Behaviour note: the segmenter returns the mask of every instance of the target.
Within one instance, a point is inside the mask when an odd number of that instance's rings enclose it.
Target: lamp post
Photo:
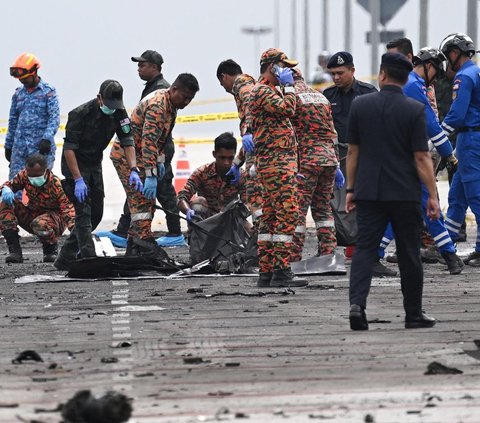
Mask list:
[[[256,27],[250,26],[252,27],[244,27],[240,30],[244,33],[249,35],[253,35],[254,41],[254,67],[256,62],[258,63],[259,61],[260,36],[267,34],[273,31],[271,27],[259,27],[261,26]]]

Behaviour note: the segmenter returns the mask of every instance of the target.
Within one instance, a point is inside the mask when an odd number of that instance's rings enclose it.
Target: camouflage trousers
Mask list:
[[[286,269],[290,267],[290,252],[293,245],[293,236],[297,222],[299,213],[297,199],[297,184],[296,180],[297,166],[297,156],[296,149],[276,149],[269,154],[256,154],[256,171],[264,195],[263,200],[262,213],[259,219],[258,232],[258,252],[260,272],[270,272],[277,269]]]
[[[43,244],[54,244],[67,228],[67,224],[61,215],[54,211],[50,211],[32,209],[25,205],[19,200],[15,198],[13,207],[4,203],[0,203],[0,231],[11,230],[18,230],[18,226],[22,227],[26,231],[37,236]]]
[[[315,223],[318,242],[318,255],[322,255],[331,254],[335,252],[337,245],[333,213],[330,204],[331,197],[333,192],[335,178],[336,166],[331,166],[316,168],[304,168],[302,165],[302,174],[304,178],[298,178],[298,195],[299,199],[300,215],[293,239],[294,245],[292,250],[291,261],[298,261],[302,259],[302,252],[305,239],[306,227],[306,217],[309,206]]]
[[[129,182],[130,171],[122,149],[118,143],[114,143],[111,151],[110,156],[127,196],[127,201],[131,216],[131,221],[128,233],[128,237],[137,237],[143,239],[151,238],[153,235],[151,228],[153,218],[155,210],[155,205],[156,199],[148,199],[140,192],[133,189]],[[140,178],[145,182],[145,174],[143,169],[140,169]]]
[[[254,225],[257,226],[258,224],[258,220],[262,213],[263,196],[262,187],[260,182],[258,176],[250,176],[250,170],[255,163],[255,156],[251,154],[247,154],[246,162],[245,166],[246,174],[246,184],[247,206],[250,211],[252,215]]]

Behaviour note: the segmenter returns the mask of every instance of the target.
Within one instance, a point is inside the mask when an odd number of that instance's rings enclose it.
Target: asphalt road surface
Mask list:
[[[459,423],[480,423],[480,288],[477,268],[467,266],[461,275],[451,276],[441,264],[425,264],[424,308],[440,321],[433,329],[404,330],[399,278],[375,278],[368,305],[369,332],[350,332],[348,321],[348,275],[310,277],[310,286],[289,293],[282,290],[258,290],[254,277],[206,277],[171,280],[118,280],[21,284],[14,284],[15,277],[34,274],[63,275],[41,261],[41,246],[31,238],[23,237],[22,242],[26,259],[25,264],[5,265],[6,245],[0,240],[0,350],[0,422],[26,422],[58,423],[61,419],[57,408],[81,389],[89,389],[98,397],[110,389],[125,393],[131,399],[134,411],[130,422],[145,423],[227,421],[272,422],[296,422]],[[44,361],[13,364],[12,360],[24,350],[34,350]],[[424,375],[432,361],[463,373]],[[473,249],[474,233],[469,226],[469,242],[458,245],[462,255]],[[186,259],[188,252],[184,247],[167,250],[176,259]],[[310,230],[306,256],[314,254],[314,239]]]

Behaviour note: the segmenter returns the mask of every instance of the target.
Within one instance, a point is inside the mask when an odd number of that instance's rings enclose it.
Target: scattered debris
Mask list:
[[[34,410],[35,413],[52,413],[61,412],[63,408],[64,404],[60,403],[54,409],[36,408]]]
[[[124,395],[111,390],[98,399],[93,396],[89,390],[83,390],[77,392],[72,398],[67,401],[62,410],[62,417],[66,423],[81,423],[85,422],[92,423],[123,423],[128,421],[132,413],[132,408],[131,401]]]
[[[366,414],[364,420],[365,423],[374,423],[375,421],[374,416],[370,414]]]
[[[225,367],[239,367],[240,365],[240,363],[238,362],[227,362],[226,364],[225,362]]]
[[[295,295],[295,291],[290,288],[285,288],[278,291],[270,291],[266,292],[262,291],[252,292],[223,292],[223,291],[212,294],[196,295],[196,298],[212,298],[222,296],[234,296],[257,297],[264,297],[268,295],[288,295],[292,294]]]
[[[201,288],[189,288],[187,291],[187,293],[202,293],[203,291],[203,289]]]
[[[130,348],[132,345],[133,344],[129,341],[122,341],[118,343],[112,345],[113,348]]]
[[[463,374],[463,371],[460,370],[456,368],[446,366],[438,362],[435,361],[428,364],[427,371],[423,374],[427,375],[448,374]]]
[[[210,360],[203,360],[203,358],[201,357],[184,357],[183,360],[184,364],[194,364],[209,363],[212,361]]]
[[[145,372],[147,373],[143,373],[135,374],[134,377],[138,378],[149,377],[153,377],[154,375],[154,373],[150,372]]]
[[[112,363],[116,363],[118,362],[118,358],[116,357],[102,357],[100,361],[102,362],[100,363],[108,363],[106,364]]]
[[[27,350],[18,354],[16,358],[12,360],[12,364],[23,364],[24,360],[25,361],[43,362],[43,360],[39,354],[36,351],[32,350]]]
[[[19,407],[19,404],[17,403],[4,403],[0,402],[0,408],[15,408]]]
[[[229,396],[233,395],[233,392],[217,391],[215,392],[210,392],[209,391],[208,396],[223,397]]]
[[[380,318],[375,318],[367,321],[369,322],[367,323],[382,324],[387,324],[391,323],[391,320],[379,319]]]

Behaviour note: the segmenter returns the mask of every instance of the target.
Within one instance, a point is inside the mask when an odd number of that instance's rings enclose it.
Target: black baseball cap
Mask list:
[[[119,82],[115,80],[105,80],[100,87],[99,93],[102,97],[103,102],[108,108],[113,109],[124,109],[125,107],[123,101],[123,88]]]
[[[353,66],[353,59],[352,55],[348,52],[344,51],[340,51],[332,55],[327,64],[327,69],[343,66]]]
[[[154,50],[148,50],[144,52],[143,52],[141,56],[139,57],[131,57],[132,62],[147,62],[155,64],[160,67],[161,67],[164,62],[162,57],[161,54]]]
[[[383,54],[381,60],[381,65],[390,68],[396,68],[408,72],[412,71],[413,67],[412,63],[402,54],[397,52],[393,53],[386,52],[388,53]]]

